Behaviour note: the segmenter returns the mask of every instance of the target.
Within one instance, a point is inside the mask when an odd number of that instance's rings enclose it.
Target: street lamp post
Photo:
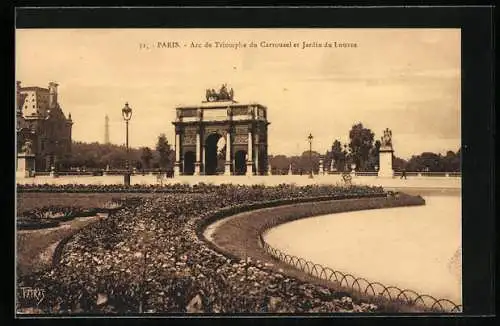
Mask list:
[[[124,184],[127,186],[131,185],[130,184],[130,178],[129,157],[129,134],[128,130],[129,122],[132,116],[132,110],[129,106],[127,102],[122,110],[122,116],[126,123],[126,153],[127,151],[126,158],[126,171],[124,177]]]
[[[310,147],[309,153],[310,171],[309,178],[313,178],[313,173],[312,156],[312,143],[313,137],[311,133],[310,134],[308,137],[308,139]]]

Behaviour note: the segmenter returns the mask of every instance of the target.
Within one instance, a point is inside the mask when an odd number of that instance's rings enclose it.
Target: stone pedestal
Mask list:
[[[19,153],[17,156],[17,162],[16,177],[23,178],[30,177],[34,176],[31,171],[35,171],[35,155],[33,154]]]
[[[393,149],[391,148],[380,148],[379,153],[379,170],[378,175],[379,177],[383,177],[392,178],[394,172],[392,167]]]
[[[272,168],[270,164],[268,164],[267,171],[267,175],[272,175]]]
[[[320,160],[319,163],[319,173],[320,175],[324,174],[324,171],[323,160]]]
[[[246,174],[248,176],[253,176],[253,162],[249,161],[247,161],[246,166],[247,167]]]
[[[178,160],[176,163],[175,161],[174,168],[174,176],[179,176],[180,174],[180,164],[181,164]]]
[[[53,165],[51,168],[50,174],[48,174],[52,177],[56,178],[58,176],[55,170],[55,168]]]
[[[224,175],[229,176],[231,175],[231,163],[226,161],[225,164],[225,166]]]
[[[200,174],[200,169],[201,163],[199,162],[195,162],[194,173],[194,175],[199,176]]]
[[[128,172],[127,171],[124,175],[124,185],[126,186],[130,186],[131,182],[131,174]]]

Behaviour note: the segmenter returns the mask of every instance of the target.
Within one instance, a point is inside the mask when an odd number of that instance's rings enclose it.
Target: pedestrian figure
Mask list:
[[[404,176],[405,181],[407,178],[406,173],[406,169],[402,169],[402,171],[400,179],[402,179]]]

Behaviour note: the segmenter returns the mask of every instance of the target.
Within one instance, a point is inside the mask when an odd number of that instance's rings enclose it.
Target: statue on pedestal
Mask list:
[[[32,154],[32,144],[31,140],[26,140],[22,148],[22,151],[26,154]]]
[[[332,159],[330,165],[330,171],[335,171],[335,161],[336,160]]]
[[[392,131],[387,128],[384,130],[384,134],[381,138],[381,147],[392,147]]]

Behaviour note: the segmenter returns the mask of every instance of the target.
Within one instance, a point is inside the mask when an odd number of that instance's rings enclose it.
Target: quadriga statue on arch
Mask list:
[[[213,89],[206,89],[206,100],[209,102],[222,101],[233,100],[234,96],[234,91],[231,87],[228,92],[227,85],[228,84],[222,84],[221,88],[220,88],[219,92],[217,92]]]

